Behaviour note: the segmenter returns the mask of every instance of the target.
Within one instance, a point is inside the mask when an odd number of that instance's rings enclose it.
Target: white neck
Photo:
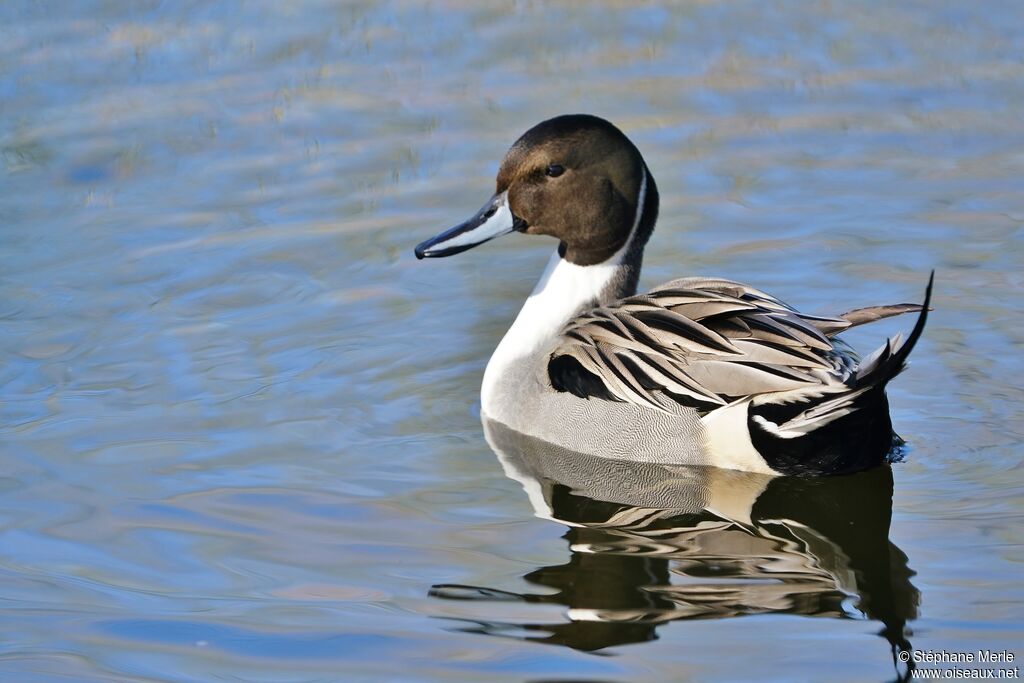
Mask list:
[[[639,189],[636,213],[629,237],[618,251],[605,262],[583,267],[563,259],[557,251],[552,255],[542,276],[512,325],[495,350],[485,370],[481,391],[482,408],[485,413],[496,416],[491,409],[504,375],[553,340],[570,320],[581,312],[583,307],[604,304],[623,295],[615,286],[615,280],[624,281],[626,273],[619,272],[628,267],[624,262],[641,219],[646,193],[646,168]]]
[[[601,302],[621,265],[613,261],[590,266],[581,266],[562,259],[556,251],[552,256],[541,278],[492,356],[485,371],[481,393],[483,407],[486,411],[489,401],[503,374],[513,366],[517,360],[529,357],[557,336],[565,325],[586,306]]]

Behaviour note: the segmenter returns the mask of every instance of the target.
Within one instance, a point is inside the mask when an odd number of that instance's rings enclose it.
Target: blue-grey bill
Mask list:
[[[515,227],[515,220],[508,206],[507,191],[493,196],[472,218],[436,236],[421,243],[415,247],[415,254],[418,259],[449,256],[469,249],[480,244],[513,231]]]

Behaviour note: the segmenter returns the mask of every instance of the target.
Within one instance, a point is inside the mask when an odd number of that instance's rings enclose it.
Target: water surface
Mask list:
[[[1024,10],[1016,2],[802,3],[411,3],[4,3],[0,17],[0,668],[4,680],[210,681],[435,680],[888,680],[897,675],[892,650],[1021,649],[1024,285]],[[597,470],[586,479],[511,465],[490,449],[478,417],[478,386],[485,361],[535,281],[554,244],[517,235],[444,262],[415,262],[412,245],[471,214],[490,193],[499,157],[523,130],[547,116],[580,110],[611,118],[637,142],[660,186],[663,204],[642,280],[647,285],[690,273],[747,280],[810,312],[833,314],[858,306],[920,299],[929,269],[937,268],[935,310],[909,370],[889,389],[894,425],[911,446],[906,461],[839,486],[661,471],[619,496],[638,473]],[[863,352],[910,323],[894,319],[847,336]]]

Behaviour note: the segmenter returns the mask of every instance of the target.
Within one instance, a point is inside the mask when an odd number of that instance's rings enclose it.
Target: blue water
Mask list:
[[[1017,2],[807,3],[396,3],[4,3],[0,16],[0,679],[15,681],[891,680],[904,670],[893,662],[893,647],[925,651],[1022,650],[1024,343],[1024,8]],[[933,316],[908,370],[889,389],[895,428],[911,444],[905,462],[837,488],[723,477],[711,484],[750,514],[742,520],[691,509],[695,474],[600,470],[584,482],[558,470],[536,472],[520,444],[491,449],[478,419],[481,369],[554,249],[545,239],[514,236],[452,259],[417,263],[412,245],[465,218],[489,196],[500,156],[521,132],[547,116],[580,110],[611,118],[637,142],[662,190],[661,218],[647,253],[645,285],[693,273],[748,281],[810,312],[834,314],[857,306],[920,300],[929,269],[937,269]],[[847,335],[865,353],[908,324],[898,318]],[[671,503],[629,487],[639,473],[665,483]]]

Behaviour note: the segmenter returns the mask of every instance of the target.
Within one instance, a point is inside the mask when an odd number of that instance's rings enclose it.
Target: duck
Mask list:
[[[882,465],[902,451],[903,442],[893,430],[885,388],[903,369],[927,322],[934,275],[929,277],[922,304],[896,304],[853,309],[836,317],[805,314],[764,291],[729,279],[690,276],[674,280],[637,293],[644,251],[658,219],[659,197],[656,181],[636,145],[610,121],[588,114],[568,114],[541,121],[516,140],[500,162],[494,193],[473,217],[415,246],[417,259],[449,257],[509,233],[551,236],[559,242],[538,282],[486,365],[480,392],[480,417],[560,448],[621,462],[708,466],[774,475],[841,475]],[[912,311],[919,314],[908,336],[895,335],[862,359],[837,335],[853,327]]]

